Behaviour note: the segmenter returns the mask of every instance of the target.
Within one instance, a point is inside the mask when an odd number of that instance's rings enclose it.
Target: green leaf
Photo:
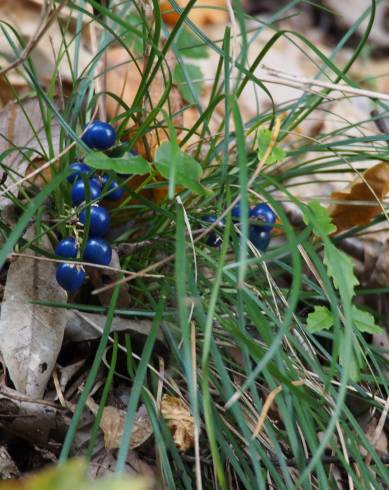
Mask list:
[[[181,51],[181,55],[188,58],[196,58],[194,59],[209,58],[209,53],[207,48],[205,45],[201,45],[202,41],[190,31],[187,29],[183,28],[178,35],[175,40],[177,48]]]
[[[327,209],[328,208],[323,207],[318,200],[311,200],[307,205],[304,211],[304,223],[312,225],[314,233],[319,236],[328,236],[337,229],[335,225],[331,222],[331,218]]]
[[[139,155],[133,155],[129,153],[127,157],[112,158],[101,152],[91,152],[86,156],[85,161],[90,167],[101,170],[111,170],[121,174],[145,175],[151,172],[151,165],[144,158]]]
[[[355,293],[354,289],[359,283],[359,282],[354,273],[354,265],[352,259],[343,252],[339,250],[330,242],[324,244],[324,264],[326,265],[328,274],[333,280],[335,288],[338,289],[342,297],[345,302],[350,302]]]
[[[327,307],[323,306],[315,306],[314,311],[308,315],[307,320],[307,326],[308,330],[312,333],[324,330],[328,330],[333,326],[334,322],[333,314]]]
[[[85,461],[80,459],[73,459],[60,466],[52,466],[37,473],[27,476],[25,479],[16,481],[12,484],[12,489],[17,490],[68,490],[72,488],[79,490],[146,490],[150,487],[150,483],[147,479],[129,476],[117,477],[116,475],[95,480],[86,479],[87,465]],[[6,482],[0,482],[0,490],[9,490],[10,484]]]
[[[361,310],[354,305],[352,307],[352,318],[354,326],[361,332],[373,334],[380,334],[384,332],[382,328],[376,325],[374,317],[369,312]]]
[[[265,129],[265,128],[258,131],[257,136],[257,144],[258,146],[257,153],[259,160],[263,159],[270,145],[272,138],[272,133],[269,129]],[[285,156],[284,150],[275,146],[270,153],[267,158],[265,163],[270,165],[278,162],[282,160]]]
[[[163,142],[158,148],[156,152],[154,164],[161,175],[167,179],[174,178],[175,183],[183,186],[198,194],[205,194],[210,192],[199,183],[202,175],[202,168],[198,162],[188,155],[182,152],[177,146],[170,142]]]
[[[173,74],[173,80],[182,96],[187,102],[191,103],[195,103],[195,98],[192,94],[192,92],[185,76],[185,72],[191,82],[194,94],[198,98],[201,92],[203,84],[203,74],[200,68],[194,65],[186,64],[184,66],[180,64],[176,64]]]

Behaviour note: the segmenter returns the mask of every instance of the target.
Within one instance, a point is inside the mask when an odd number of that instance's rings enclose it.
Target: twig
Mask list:
[[[89,267],[102,269],[125,274],[131,276],[138,273],[136,273],[109,266],[92,263],[88,262],[76,261],[69,259],[54,259],[47,257],[40,256],[14,252],[10,254],[10,257],[21,257],[34,260],[39,260],[51,262],[62,263],[67,263],[72,264]],[[144,276],[149,277],[160,278],[164,276],[160,275],[152,274],[151,275],[147,274]]]
[[[272,83],[280,83],[280,79],[286,81],[292,84],[296,88],[302,89],[305,86],[315,86],[341,92],[352,95],[360,96],[389,101],[389,94],[375,91],[356,88],[341,84],[338,84],[316,80],[304,77],[299,77],[271,68],[262,65],[262,69],[264,72],[258,75],[261,81]],[[271,76],[265,74],[267,73]]]

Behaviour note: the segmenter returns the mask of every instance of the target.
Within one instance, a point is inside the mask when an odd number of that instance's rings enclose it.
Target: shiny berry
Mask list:
[[[108,231],[110,226],[110,215],[108,211],[104,207],[98,206],[91,206],[90,209],[89,234],[95,237],[101,237],[105,235]],[[83,209],[80,214],[79,221],[83,224],[85,224],[87,219],[87,210]]]
[[[105,122],[99,121],[92,121],[85,130],[82,136],[82,141],[90,148],[103,151],[108,149],[113,146],[116,140],[116,130],[109,124]]]
[[[85,278],[85,273],[84,269],[80,266],[74,264],[62,263],[57,266],[56,279],[59,285],[71,294],[78,290],[81,286]]]
[[[76,180],[82,175],[80,174],[88,174],[90,171],[90,167],[86,164],[82,162],[75,162],[69,165],[69,167],[75,171],[67,177],[68,182],[72,183]]]
[[[65,238],[58,242],[58,243],[55,249],[55,254],[60,257],[69,258],[75,258],[77,255],[78,249],[75,238],[71,237],[65,237]]]
[[[273,228],[276,221],[276,215],[269,205],[265,203],[261,203],[250,210],[250,218],[257,219],[264,224],[258,225],[254,225],[260,229],[265,230],[269,231]]]
[[[73,185],[71,191],[71,200],[74,205],[78,205],[82,203],[82,202],[86,200],[87,196],[86,186],[89,186],[89,196],[90,200],[95,200],[99,198],[101,194],[101,188],[99,183],[96,179],[92,178],[92,179],[86,181],[82,180],[77,180]]]
[[[103,192],[110,191],[103,197],[106,199],[114,201],[121,199],[124,193],[124,191],[122,187],[116,181],[112,181],[108,175],[102,175],[102,180]],[[105,187],[107,186],[108,183],[108,186],[106,190]]]
[[[241,214],[240,203],[238,203],[232,208],[231,213],[232,217],[235,218],[240,218]]]
[[[85,261],[96,264],[103,265],[107,265],[111,262],[112,254],[112,249],[108,243],[104,240],[100,238],[89,238],[86,243],[83,257]]]
[[[266,251],[269,245],[270,241],[270,235],[269,231],[266,231],[262,230],[260,226],[250,226],[249,233],[249,238],[250,240],[257,249],[261,251]]]
[[[211,231],[207,236],[206,242],[209,246],[214,247],[218,247],[222,244],[222,239],[213,231]],[[217,217],[213,215],[206,215],[202,217],[202,220],[208,223],[214,223],[217,219]],[[217,226],[217,227],[221,227],[225,225],[225,220],[223,219]]]

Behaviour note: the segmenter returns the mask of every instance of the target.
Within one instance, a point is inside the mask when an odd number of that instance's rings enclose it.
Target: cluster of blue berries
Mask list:
[[[67,178],[68,182],[72,185],[70,195],[73,206],[78,206],[84,203],[86,205],[79,215],[79,223],[85,231],[84,226],[87,222],[89,216],[89,225],[88,236],[83,250],[82,259],[87,262],[102,265],[107,265],[111,262],[112,254],[111,246],[103,238],[109,231],[111,218],[108,210],[96,203],[91,204],[91,201],[97,201],[104,192],[104,198],[110,200],[119,200],[124,192],[118,183],[114,181],[107,175],[92,175],[93,172],[90,167],[83,162],[78,161],[69,165],[73,171]],[[116,140],[116,131],[110,124],[99,121],[94,121],[86,129],[82,137],[83,142],[92,149],[104,151],[113,146]],[[85,271],[83,267],[77,264],[61,263],[57,266],[56,279],[60,286],[71,294],[80,288],[85,278]],[[55,252],[58,257],[71,259],[80,258],[80,238],[75,228],[75,237],[65,237],[56,245]]]
[[[253,207],[249,211],[250,224],[249,231],[249,239],[259,251],[266,251],[270,242],[271,237],[270,234],[276,222],[276,215],[269,205],[264,202]],[[222,239],[215,233],[212,232],[208,235],[207,242],[208,246],[217,247],[221,245]],[[234,220],[240,219],[241,213],[240,204],[238,204],[232,209],[231,213]],[[210,223],[214,223],[217,219],[215,215],[207,215],[202,218],[203,221]],[[225,222],[222,219],[218,226],[224,226]]]

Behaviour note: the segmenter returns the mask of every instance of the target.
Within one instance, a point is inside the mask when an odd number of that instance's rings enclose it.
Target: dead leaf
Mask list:
[[[0,445],[0,480],[6,480],[20,477],[20,473],[12,458],[7,450],[6,445]]]
[[[21,103],[13,102],[9,103],[0,113],[0,156],[4,151],[15,149],[1,160],[0,181],[6,173],[8,183],[24,176],[31,162],[37,158],[40,162],[43,154],[48,154],[49,148],[40,106],[37,98],[28,98]],[[53,150],[55,154],[59,153],[60,126],[54,118],[51,122],[51,142],[53,146]]]
[[[184,402],[178,397],[167,395],[163,395],[161,403],[161,413],[172,433],[173,439],[177,447],[183,452],[188,450],[193,447],[194,441],[194,420],[189,410]]]
[[[106,105],[108,118],[113,118],[126,112],[125,106],[132,107],[137,92],[142,79],[142,69],[147,60],[138,60],[138,67],[134,62],[127,50],[122,47],[113,47],[107,53],[107,73],[106,77],[107,87],[107,92],[115,95],[123,101],[124,106],[120,105],[114,97],[108,95]],[[157,129],[151,128],[143,140],[139,140],[134,149],[145,158],[153,157],[156,146],[169,137],[168,131],[164,127],[164,119],[160,111],[158,118],[154,123],[155,127],[162,126]],[[148,112],[158,105],[165,90],[165,79],[161,68],[149,85],[147,96],[141,106]],[[172,87],[167,101],[163,104],[162,109],[170,115],[175,115],[173,122],[177,128],[182,128],[183,118],[181,111],[184,105],[183,99],[176,88]],[[129,131],[127,138],[131,137],[140,125],[131,118],[126,126]],[[165,58],[165,62],[172,68],[175,62],[175,57],[170,51]]]
[[[59,14],[59,18],[51,24],[34,48],[30,54],[30,58],[41,81],[50,80],[57,69],[63,82],[72,82],[72,69],[64,58],[60,64],[56,60],[65,42],[70,61],[74,59],[76,47],[78,51],[78,56],[80,73],[87,67],[93,56],[89,46],[88,28],[82,31],[81,42],[77,44],[74,36],[76,32],[77,20],[81,18],[72,10],[64,5]],[[26,0],[0,0],[0,19],[14,28],[20,37],[26,43],[32,39],[41,23],[42,2]],[[15,53],[6,36],[2,35],[0,39],[0,64],[4,66],[15,59]],[[12,70],[7,76],[12,78],[21,73],[16,70]],[[82,22],[88,22],[89,18],[85,15]],[[24,88],[29,88],[25,79]],[[56,56],[52,55],[55,50]]]
[[[338,201],[343,201],[345,204],[337,204],[329,208],[333,223],[337,226],[337,230],[341,231],[355,226],[366,225],[383,210],[379,205],[373,206],[368,204],[377,202],[377,197],[381,202],[389,191],[389,165],[383,162],[370,168],[363,173],[363,180],[359,177],[352,183],[350,188],[342,192],[332,192],[331,199]],[[346,204],[350,201],[365,201],[368,205],[360,204]]]
[[[81,312],[76,310],[72,310],[68,314],[64,340],[64,344],[71,342],[83,342],[95,339],[100,338],[103,331],[107,316],[103,315]],[[137,335],[148,336],[151,329],[152,323],[150,320],[134,319],[114,317],[112,323],[110,332],[129,332],[133,336]],[[162,343],[163,339],[162,332],[158,332],[157,339]]]
[[[363,35],[366,31],[370,17],[365,15],[361,22],[362,17],[371,6],[371,0],[325,0],[324,3],[337,14],[333,17],[343,26],[349,27],[357,25],[358,32]],[[389,47],[389,35],[387,27],[388,14],[386,2],[378,2],[376,8],[375,20],[369,35],[369,40],[370,42],[382,47]]]
[[[103,413],[100,422],[100,427],[104,434],[105,448],[111,450],[120,447],[123,434],[124,426],[127,413],[123,410],[117,408],[113,406],[107,406],[103,409]],[[134,418],[129,449],[134,449],[144,443],[152,435],[153,431],[148,415],[144,406],[142,405],[137,412]],[[92,413],[97,414],[98,406],[90,397],[87,404]]]
[[[32,398],[42,398],[61,347],[66,323],[66,314],[58,308],[46,307],[32,304],[33,301],[51,301],[55,303],[67,303],[67,294],[58,284],[55,277],[56,267],[55,263],[18,257],[10,265],[7,277],[0,317],[0,346],[4,361],[16,389]],[[40,246],[50,251],[51,246],[47,237],[42,237]],[[24,238],[31,240],[34,236],[34,229],[29,227]]]
[[[113,270],[90,267],[86,267],[87,271],[94,288],[98,289],[108,284],[113,283],[120,278],[120,273]],[[128,285],[125,283],[120,286],[119,298],[116,305],[120,308],[127,308],[131,301],[128,289]],[[107,306],[110,304],[112,291],[108,290],[99,294],[99,298],[102,305]],[[110,266],[120,270],[120,261],[116,250],[112,248],[112,257]]]
[[[2,431],[27,440],[42,447],[46,447],[50,441],[62,442],[69,424],[69,420],[65,415],[63,411],[56,408],[49,402],[35,401],[26,396],[22,395],[18,392],[2,385],[0,389],[0,427]]]
[[[200,27],[201,27],[207,24],[224,24],[228,22],[228,14],[226,9],[225,0],[197,0],[197,1],[191,10],[188,17],[195,24]],[[179,15],[168,1],[162,1],[160,5],[161,10],[164,21],[170,25],[175,25],[179,18]],[[189,2],[189,0],[177,0],[178,5],[182,8],[185,8]]]

